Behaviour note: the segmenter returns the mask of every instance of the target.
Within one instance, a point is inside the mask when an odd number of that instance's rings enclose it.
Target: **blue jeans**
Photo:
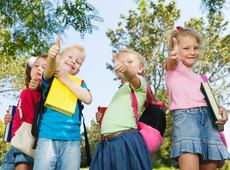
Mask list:
[[[34,160],[34,165],[33,170],[76,170],[80,169],[81,154],[80,149],[80,141],[77,140],[71,141],[54,140],[50,139],[43,138],[39,138],[38,140],[38,144],[36,150]]]

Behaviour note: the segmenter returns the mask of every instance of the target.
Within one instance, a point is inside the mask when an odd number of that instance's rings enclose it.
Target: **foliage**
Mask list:
[[[208,13],[212,15],[216,14],[221,13],[221,10],[225,7],[224,5],[226,2],[226,0],[202,0],[201,2],[200,9],[204,12],[208,11]]]
[[[222,168],[218,168],[218,170],[229,170],[230,168],[230,161],[227,161],[227,159],[225,164]]]
[[[228,21],[224,22],[224,19],[221,13],[220,13],[214,17],[209,16],[208,24],[205,28],[205,24],[203,18],[197,19],[192,19],[187,23],[185,23],[185,27],[193,28],[199,32],[203,40],[201,48],[202,52],[199,61],[196,65],[194,71],[200,75],[207,75],[213,87],[215,95],[221,104],[228,105],[230,104],[229,100],[230,91],[228,87],[230,86],[230,82],[228,81],[230,69],[230,45],[229,47],[230,39],[230,35],[225,33],[227,29]]]
[[[0,17],[0,63],[1,67],[0,86],[1,88],[0,93],[7,91],[21,91],[25,85],[23,85],[24,69],[22,74],[22,69],[21,65],[25,66],[28,56],[37,56],[42,53],[47,52],[52,43],[53,37],[55,34],[60,36],[63,35],[65,30],[71,27],[76,31],[80,32],[82,39],[86,33],[92,33],[93,29],[97,31],[98,27],[92,24],[92,21],[97,21],[101,22],[104,20],[98,15],[98,11],[90,4],[85,1],[87,0],[74,0],[76,1],[68,0],[57,1],[39,0],[24,0],[20,1],[16,0],[4,0],[0,2],[1,10]],[[17,75],[18,79],[14,79]]]
[[[12,99],[16,99],[18,97],[18,93],[12,93],[12,91],[20,91],[23,89],[25,89],[25,80],[24,78],[26,65],[27,63],[28,57],[24,56],[23,56],[20,58],[13,58],[9,60],[8,61],[4,55],[1,59],[0,57],[0,68],[1,66],[0,76],[1,80],[0,81],[0,95],[5,96],[3,97],[8,97]]]
[[[0,167],[2,162],[2,161],[10,146],[10,143],[6,142],[3,142],[4,131],[5,129],[5,125],[1,119],[0,120]]]
[[[91,157],[92,159],[93,153],[96,147],[100,140],[99,133],[99,125],[97,124],[96,123],[94,119],[92,120],[91,121],[91,125],[90,130],[87,126],[86,130],[87,129],[89,143],[90,147],[90,151]],[[80,140],[81,144],[80,143],[81,151],[81,167],[86,167],[87,165],[86,153],[85,148],[85,141],[84,134],[82,131],[81,136],[81,142]]]
[[[158,1],[158,5],[151,1],[150,0],[150,5],[143,8],[143,10],[137,12],[133,10],[129,10],[129,16],[127,17],[121,14],[121,19],[124,21],[118,23],[118,28],[114,30],[109,29],[106,34],[111,41],[111,45],[113,48],[113,52],[117,52],[125,48],[130,48],[137,52],[143,56],[144,64],[145,76],[148,83],[152,89],[153,93],[158,96],[159,100],[166,103],[166,113],[169,113],[168,106],[168,100],[165,85],[165,63],[168,56],[168,43],[169,37],[174,28],[174,23],[180,16],[180,10],[176,10],[176,2],[172,1],[168,4],[164,6],[164,1]],[[184,26],[197,30],[203,38],[202,48],[202,52],[200,56],[200,61],[195,66],[194,71],[200,75],[206,75],[208,76],[214,90],[216,96],[221,103],[226,105],[230,104],[228,100],[229,99],[230,91],[228,88],[230,85],[227,79],[229,78],[230,64],[229,59],[230,47],[228,46],[230,39],[230,35],[224,35],[228,22],[224,22],[222,14],[220,13],[214,17],[210,15],[207,27],[202,18],[198,19],[192,19],[188,22]],[[172,162],[169,158],[172,142],[172,115],[171,113],[167,115],[167,127],[164,137],[164,142],[161,148],[157,152],[157,159],[165,165],[170,166]],[[114,71],[111,64],[107,63],[107,69]]]
[[[226,0],[201,0],[200,10],[204,13],[204,12],[208,12],[208,14],[214,16],[215,14],[222,13],[222,9],[225,8]],[[140,11],[142,11],[143,7],[149,6],[148,5],[149,0],[132,0],[137,4],[138,4]]]

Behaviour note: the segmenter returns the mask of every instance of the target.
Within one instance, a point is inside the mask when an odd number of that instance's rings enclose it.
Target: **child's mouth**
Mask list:
[[[66,63],[66,66],[67,64],[70,68],[74,69],[74,67],[70,64]]]

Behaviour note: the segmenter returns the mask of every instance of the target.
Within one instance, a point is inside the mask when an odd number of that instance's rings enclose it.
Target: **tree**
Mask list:
[[[12,91],[17,92],[22,91],[20,90],[25,89],[25,70],[28,58],[29,57],[23,56],[20,58],[13,58],[9,60],[4,56],[1,58],[0,59],[0,69],[1,67],[0,76],[0,94],[5,97],[8,97],[12,99],[16,99],[18,95],[18,93],[12,93]]]
[[[47,52],[52,42],[54,34],[59,35],[63,35],[65,30],[70,27],[79,32],[80,32],[82,39],[86,33],[92,33],[93,29],[97,31],[98,27],[92,24],[92,21],[97,21],[102,22],[103,20],[99,15],[95,7],[94,7],[85,0],[74,0],[76,1],[68,0],[59,1],[37,0],[24,0],[20,1],[16,0],[4,0],[0,2],[1,9],[0,20],[0,65],[2,69],[0,74],[0,88],[1,86],[0,94],[7,91],[21,91],[24,87],[24,69],[29,55],[30,56],[37,56],[44,52]]]
[[[93,153],[96,147],[100,140],[99,130],[99,126],[98,122],[97,124],[93,118],[91,121],[91,126],[89,129],[87,126],[86,130],[87,129],[89,144],[90,148],[91,159],[93,155]],[[85,147],[85,141],[84,134],[82,131],[81,136],[81,142],[80,140],[81,144],[80,143],[81,150],[81,167],[87,167],[87,163]]]
[[[124,48],[130,48],[136,51],[143,56],[145,75],[146,79],[154,94],[158,96],[159,100],[166,103],[166,107],[165,112],[168,113],[166,117],[167,119],[167,125],[164,137],[164,142],[161,148],[157,152],[157,159],[166,165],[171,165],[172,162],[169,158],[169,156],[172,144],[172,113],[169,114],[168,106],[168,99],[165,84],[165,70],[164,68],[166,60],[168,56],[168,43],[169,37],[174,28],[174,23],[180,16],[180,10],[176,10],[176,2],[172,1],[165,5],[163,1],[158,0],[158,5],[151,1],[149,6],[142,7],[144,8],[138,11],[130,10],[128,18],[121,14],[122,22],[118,22],[118,29],[114,30],[109,29],[106,34],[111,41],[111,45],[114,49],[113,52],[117,52]],[[195,72],[201,75],[206,75],[209,77],[209,81],[211,82],[217,98],[222,103],[229,105],[228,99],[229,97],[229,82],[227,82],[227,78],[229,78],[230,60],[229,53],[230,47],[228,46],[230,39],[230,35],[223,35],[228,22],[224,22],[221,12],[217,16],[209,18],[209,23],[206,27],[203,18],[197,19],[191,19],[185,26],[196,30],[204,37],[203,44],[203,51],[200,56],[200,62],[197,63],[195,67]],[[107,69],[114,71],[112,65],[107,63]]]
[[[94,25],[92,25],[91,21],[103,21],[103,19],[98,16],[98,11],[90,4],[85,1],[87,0],[82,0],[70,1],[72,0],[54,1],[53,3],[47,0],[25,0],[21,1],[15,0],[5,0],[0,2],[1,10],[0,20],[1,32],[0,34],[1,46],[2,47],[0,55],[5,55],[9,57],[17,56],[17,52],[20,52],[24,54],[28,53],[30,55],[38,55],[43,52],[47,51],[50,46],[50,38],[52,41],[54,33],[55,34],[59,35],[63,34],[65,29],[71,27],[75,30],[80,32],[83,37],[85,33],[92,33],[92,30],[99,29]]]
[[[201,2],[200,9],[204,12],[208,12],[209,14],[214,15],[222,12],[221,10],[225,7],[224,5],[226,2],[226,0],[202,0]]]
[[[10,146],[10,143],[6,142],[3,141],[3,138],[5,129],[5,125],[1,119],[0,122],[0,167],[2,163],[2,161]]]
[[[226,4],[226,0],[202,0],[201,2],[200,9],[204,14],[204,12],[208,12],[209,15],[210,13],[213,17],[215,14],[222,13],[222,9],[225,8],[224,4]],[[137,4],[138,4],[139,7],[142,12],[143,7],[149,6],[148,5],[149,0],[132,0]]]

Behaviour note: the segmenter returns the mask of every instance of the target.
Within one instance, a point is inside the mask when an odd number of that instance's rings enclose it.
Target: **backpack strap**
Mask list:
[[[166,107],[164,102],[154,102],[153,99],[152,94],[147,82],[146,81],[147,93],[147,98],[146,96],[147,99],[144,104],[144,107],[147,108],[149,104],[153,104],[159,107],[160,108],[165,108]],[[140,75],[144,78],[145,80],[145,76],[144,75]]]
[[[80,121],[82,117],[83,121],[82,121],[83,123],[84,132],[85,142],[85,147],[87,160],[87,164],[89,167],[91,163],[91,159],[90,150],[89,144],[86,128],[85,121],[82,111],[84,107],[81,103],[79,99],[77,101],[79,109],[79,119]],[[84,83],[84,80],[82,80],[81,85],[81,87]]]
[[[130,87],[131,89],[132,104],[132,108],[133,107],[136,120],[137,127],[139,127],[138,124],[139,126],[138,116],[139,118],[138,111],[138,104],[137,99],[135,95],[134,91],[132,87]]]
[[[207,82],[208,80],[207,76],[199,76],[204,80],[202,81]]]
[[[88,139],[87,133],[86,129],[84,115],[83,117],[82,111],[84,107],[85,106],[81,105],[81,103],[79,99],[78,100],[79,114],[80,121],[82,116],[83,120],[83,124],[84,132],[85,142],[85,146],[87,161],[87,165],[90,166],[91,160],[90,149]]]
[[[32,134],[35,138],[34,145],[33,144],[33,149],[36,149],[37,144],[38,140],[38,137],[40,124],[42,117],[43,111],[44,113],[45,105],[44,107],[45,100],[50,89],[51,83],[52,85],[53,77],[52,79],[49,83],[48,87],[44,95],[44,100],[43,97],[42,91],[41,89],[41,94],[38,100],[36,105],[35,110],[32,126],[31,134],[32,132]]]

